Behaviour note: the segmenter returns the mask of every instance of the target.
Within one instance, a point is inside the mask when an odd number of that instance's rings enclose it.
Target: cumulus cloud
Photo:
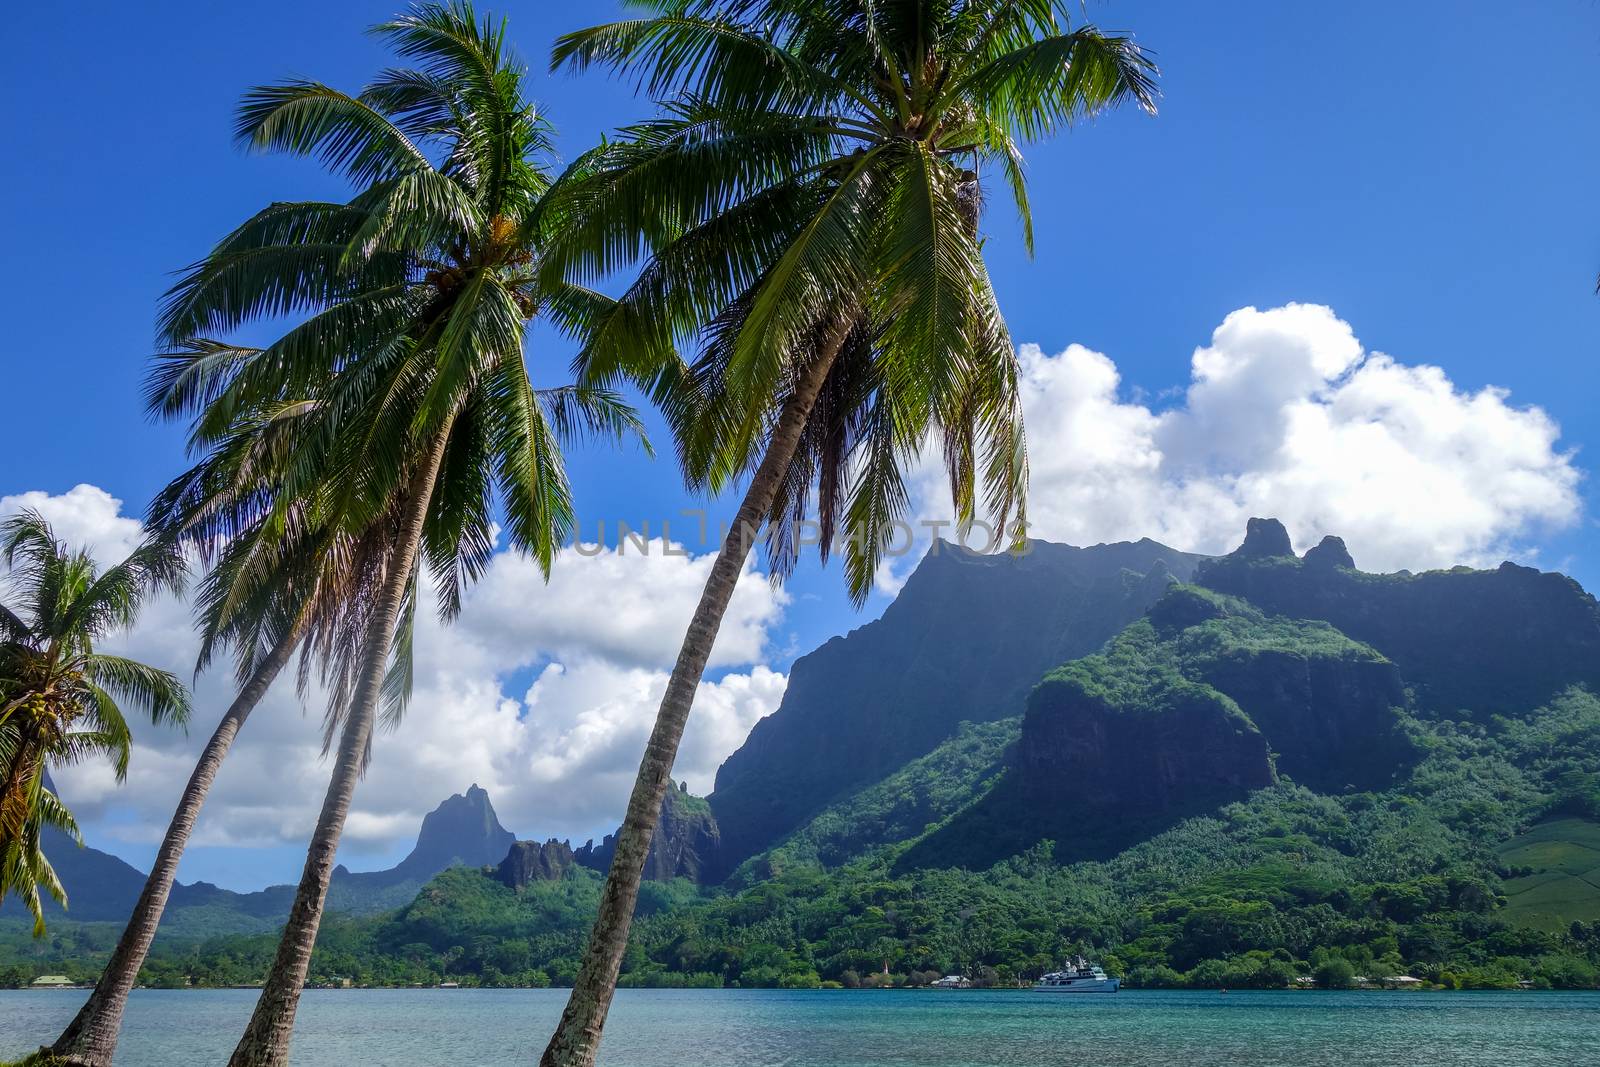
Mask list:
[[[520,833],[584,837],[611,828],[619,820],[671,667],[713,557],[668,554],[657,540],[644,555],[633,544],[587,556],[574,551],[562,555],[547,587],[527,557],[503,552],[468,596],[461,618],[447,629],[434,618],[419,619],[417,685],[409,713],[392,748],[404,750],[383,759],[398,769],[379,784],[377,767],[360,794],[371,811],[416,810],[417,800],[406,802],[416,780],[450,783],[447,793],[475,780],[489,791],[506,824]],[[741,743],[755,721],[776,708],[787,678],[762,664],[770,631],[780,622],[788,597],[749,567],[740,581],[713,650],[711,665],[723,671],[701,685],[674,770],[695,792],[709,792],[717,764]],[[426,799],[409,824],[445,794]]]
[[[24,510],[36,511],[50,523],[57,536],[76,548],[87,548],[95,558],[104,561],[118,560],[129,554],[138,543],[143,531],[139,520],[122,514],[122,502],[101,488],[87,484],[79,484],[66,493],[55,495],[36,490],[0,497],[0,517],[8,517]]]
[[[709,570],[711,555],[690,556],[683,545],[656,538],[639,545],[630,539],[617,549],[602,551],[594,543],[567,550],[547,583],[528,559],[507,554],[497,557],[493,570],[473,588],[459,627],[477,643],[532,650],[556,656],[595,656],[634,667],[657,667],[672,663]],[[768,627],[775,623],[787,599],[748,567],[725,617],[709,664],[711,668],[755,662],[763,652]]]
[[[1277,515],[1302,547],[1329,533],[1341,534],[1366,569],[1413,568],[1532,556],[1539,534],[1577,521],[1579,472],[1552,419],[1537,407],[1519,406],[1501,388],[1463,389],[1436,366],[1408,364],[1362,346],[1352,328],[1324,306],[1235,310],[1192,355],[1188,382],[1171,403],[1157,406],[1125,395],[1113,358],[1075,344],[1052,356],[1029,344],[1020,349],[1032,468],[1031,534],[1076,545],[1151,536],[1179,548],[1219,553],[1235,546],[1250,515]],[[400,734],[378,738],[374,768],[359,789],[346,836],[350,863],[406,845],[427,809],[475,780],[489,790],[505,824],[520,834],[587,837],[617,822],[674,655],[711,561],[655,539],[645,553],[632,541],[621,551],[566,552],[547,586],[527,559],[503,552],[467,598],[462,618],[446,629],[427,613],[420,619],[416,694]],[[302,704],[285,678],[254,714],[197,830],[198,843],[273,846],[305,841],[326,784],[317,693]],[[778,702],[787,679],[763,664],[787,600],[756,572],[746,571],[712,655],[716,672],[700,691],[675,771],[700,793],[709,789],[717,765]],[[198,716],[191,735],[140,726],[128,787],[117,789],[108,770],[92,764],[57,775],[95,840],[159,838],[200,745],[233,692],[226,671],[213,671],[196,682]],[[133,547],[141,528],[111,495],[86,484],[59,495],[32,492],[0,498],[0,514],[36,507],[68,538],[109,561]],[[186,605],[169,598],[152,605],[135,633],[117,638],[117,649],[187,673],[195,646]],[[942,518],[940,472],[931,465],[914,479],[923,516]],[[910,569],[910,558],[879,569],[877,587],[892,596]]]
[[[1250,515],[1282,518],[1300,547],[1331,533],[1345,537],[1360,566],[1373,570],[1412,569],[1531,556],[1538,533],[1570,525],[1579,518],[1579,469],[1559,443],[1559,427],[1541,408],[1515,405],[1503,388],[1461,389],[1438,366],[1410,365],[1362,347],[1351,326],[1322,305],[1294,304],[1266,310],[1247,307],[1229,314],[1190,360],[1190,379],[1178,402],[1162,408],[1125,397],[1113,358],[1076,344],[1053,356],[1030,344],[1020,347],[1031,465],[1030,534],[1080,545],[1148,536],[1183,549],[1215,553],[1236,547]],[[926,513],[938,514],[937,470],[921,476]]]
[[[585,837],[611,829],[619,820],[670,666],[711,563],[710,555],[693,556],[660,540],[603,551],[594,545],[564,554],[548,586],[528,558],[503,551],[468,597],[461,618],[447,629],[431,613],[419,617],[415,697],[398,733],[377,738],[373,768],[358,790],[345,837],[351,862],[406,847],[425,813],[446,796],[476,781],[488,789],[504,824],[518,833]],[[320,693],[299,700],[286,676],[255,712],[216,784],[196,833],[195,844],[265,847],[305,842],[324,791],[330,764],[321,756]],[[741,743],[755,721],[776,708],[787,678],[763,665],[769,631],[780,622],[787,598],[751,569],[737,589],[712,656],[713,678],[702,685],[674,772],[697,792],[709,791],[716,765]],[[94,844],[149,844],[158,840],[203,741],[233,694],[229,672],[215,669],[195,680],[197,715],[190,734],[138,725],[128,784],[118,788],[109,769],[94,763],[61,770],[55,775]],[[0,516],[29,506],[43,513],[70,544],[91,546],[104,563],[118,559],[136,544],[142,529],[110,494],[86,484],[58,496],[35,492],[0,498]],[[188,675],[196,650],[187,605],[172,597],[151,603],[135,632],[113,637],[107,646]]]

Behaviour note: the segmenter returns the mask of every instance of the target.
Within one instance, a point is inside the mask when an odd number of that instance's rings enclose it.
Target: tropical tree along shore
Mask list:
[[[541,1060],[545,1067],[592,1065],[623,959],[644,865],[694,695],[744,561],[763,525],[771,574],[783,577],[799,553],[789,531],[810,512],[813,485],[825,559],[837,535],[851,594],[862,601],[908,499],[902,478],[931,438],[944,452],[956,517],[967,524],[983,509],[1014,543],[1022,537],[1027,466],[1013,349],[984,266],[979,231],[985,165],[1004,176],[1027,229],[1028,211],[1019,144],[1122,102],[1154,109],[1154,66],[1130,39],[1068,24],[1066,7],[1053,3],[827,4],[782,0],[646,4],[648,17],[572,33],[557,41],[552,65],[614,67],[664,103],[662,117],[630,128],[621,143],[597,150],[572,182],[582,211],[563,235],[556,261],[583,278],[614,268],[643,243],[649,251],[637,281],[591,328],[580,360],[589,381],[658,380],[660,360],[647,357],[677,343],[700,350],[688,373],[692,403],[675,424],[689,484],[719,490],[752,471],[729,538],[721,545],[666,689],[629,803],[594,927],[564,1015]]]
[[[283,1064],[345,817],[380,718],[397,723],[409,693],[409,648],[424,559],[446,619],[459,612],[461,591],[486,566],[494,547],[493,521],[546,571],[572,529],[571,501],[561,456],[562,442],[584,435],[644,441],[637,417],[616,393],[599,386],[534,389],[524,364],[526,326],[538,315],[574,332],[607,301],[543,270],[540,248],[555,213],[547,203],[548,126],[522,93],[523,70],[506,43],[505,26],[458,4],[426,6],[374,28],[413,68],[388,70],[355,97],[314,82],[292,81],[253,90],[241,106],[237,137],[247,147],[316,158],[358,188],[350,202],[276,203],[245,222],[182,278],[163,308],[162,333],[173,354],[156,375],[153,402],[173,413],[195,414],[194,441],[224,457],[206,474],[174,487],[166,500],[180,529],[224,541],[243,527],[286,552],[224,556],[208,638],[240,648],[243,689],[197,767],[114,974],[62,1040],[63,1052],[86,1063],[108,1059],[129,980],[148,945],[176,859],[210,779],[248,710],[302,640],[330,697],[327,742],[335,751],[334,769],[291,912],[256,1009],[231,1061],[236,1064]],[[287,314],[303,319],[265,349],[218,340],[244,324]],[[282,449],[263,447],[263,428],[277,428]]]
[[[201,643],[196,668],[204,671],[219,648],[232,647],[240,688],[201,753],[167,829],[137,903],[89,998],[50,1049],[61,1061],[85,1067],[110,1067],[127,1001],[151,947],[177,873],[179,862],[212,785],[240,730],[298,648],[328,664],[372,593],[378,564],[387,550],[382,527],[362,542],[354,542],[327,527],[308,528],[305,505],[280,493],[306,405],[293,405],[248,418],[235,414],[220,440],[203,432],[206,392],[193,386],[218,346],[190,344],[168,354],[152,376],[149,399],[152,410],[167,417],[190,411],[202,420],[193,444],[210,450],[205,458],[173,483],[153,502],[147,525],[164,538],[185,545],[211,564],[197,601]],[[309,696],[310,670],[300,671],[301,696]],[[403,667],[405,648],[395,649]]]
[[[386,665],[398,631],[416,610],[418,561],[429,562],[447,619],[459,611],[461,589],[484,569],[494,546],[490,517],[498,499],[511,545],[531,554],[545,571],[572,528],[571,502],[560,456],[561,437],[590,431],[617,438],[638,434],[637,418],[613,392],[584,386],[536,391],[522,359],[527,322],[541,313],[573,328],[602,298],[546,279],[539,260],[549,182],[538,161],[550,151],[546,123],[522,95],[522,71],[507,47],[504,26],[456,5],[426,7],[375,28],[414,69],[387,71],[356,99],[308,82],[287,83],[255,91],[241,109],[240,138],[255,146],[319,157],[365,188],[348,206],[302,205],[270,223],[266,245],[288,271],[264,273],[247,305],[263,310],[280,301],[316,310],[279,345],[323,369],[328,381],[304,487],[328,491],[341,525],[393,522],[393,540],[358,651],[344,661],[329,727],[340,726],[334,771],[287,925],[255,1012],[230,1062],[236,1066],[285,1063],[296,1009],[318,931],[342,826],[370,746],[381,700],[395,716],[404,705],[405,689],[385,685]],[[232,263],[223,255],[216,285],[207,264],[196,272],[192,301],[208,326],[219,317]],[[277,393],[297,377],[292,363],[288,382],[241,373],[242,388]],[[324,245],[307,264],[300,259],[308,237]]]
[[[175,675],[143,663],[97,651],[96,645],[111,633],[132,627],[149,596],[181,588],[185,564],[173,545],[156,540],[139,546],[125,561],[100,571],[86,550],[71,551],[37,512],[25,511],[0,525],[0,550],[8,571],[0,605],[0,899],[14,893],[33,915],[35,937],[45,934],[40,889],[65,906],[68,898],[41,846],[45,828],[60,830],[81,843],[75,820],[47,782],[49,768],[108,758],[119,783],[126,778],[132,740],[122,704],[138,707],[155,723],[186,724],[190,709],[188,692]]]

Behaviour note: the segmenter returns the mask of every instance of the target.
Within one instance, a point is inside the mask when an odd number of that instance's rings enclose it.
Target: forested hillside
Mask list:
[[[1081,950],[1141,986],[1282,986],[1305,976],[1333,986],[1364,976],[1409,974],[1440,985],[1593,987],[1600,982],[1600,701],[1593,693],[1600,609],[1574,582],[1517,567],[1379,576],[1356,571],[1342,545],[1326,543],[1297,559],[1277,524],[1256,523],[1239,553],[1200,565],[1190,585],[1164,575],[1159,596],[1099,649],[1044,669],[1003,708],[988,709],[876,779],[845,790],[719,880],[666,857],[661,875],[701,873],[647,884],[623,980],[636,984],[844,985],[916,982],[955,971],[998,983],[1028,977]],[[567,861],[508,881],[493,867],[448,869],[399,911],[330,925],[320,940],[314,973],[376,983],[546,984],[570,980],[599,893],[599,873]],[[238,937],[204,942],[167,938],[147,969],[152,982],[251,982],[265,967],[272,939]],[[90,970],[103,942],[85,925],[33,949],[19,935],[7,950]],[[710,849],[716,821],[685,797],[700,846]],[[923,692],[914,671],[904,691]]]
[[[976,555],[942,541],[926,556],[882,617],[796,660],[780,709],[756,725],[747,741],[719,768],[711,803],[723,835],[722,874],[773,844],[833,802],[884,777],[948,739],[963,722],[985,722],[1014,717],[1031,686],[1050,668],[1093,651],[1160,597],[1169,581],[1188,578],[1202,558],[1148,540],[1083,548],[1033,541],[1025,554]]]

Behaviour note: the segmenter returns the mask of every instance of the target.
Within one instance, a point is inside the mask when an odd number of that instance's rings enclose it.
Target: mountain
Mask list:
[[[335,869],[332,894],[348,897],[389,895],[382,892],[402,885],[411,887],[399,903],[410,899],[421,885],[440,871],[456,865],[475,867],[500,863],[515,840],[515,835],[500,824],[487,792],[474,783],[464,794],[453,794],[425,816],[414,848],[398,865],[383,871],[352,873],[341,865]]]
[[[487,793],[474,783],[464,794],[454,794],[425,816],[414,849],[394,868],[370,872],[352,872],[342,865],[336,867],[329,892],[329,910],[353,914],[368,914],[401,906],[411,900],[426,882],[447,867],[462,865],[476,867],[500,862],[516,838],[500,824]],[[142,890],[147,875],[114,855],[87,846],[80,848],[64,835],[54,831],[45,850],[69,894],[69,908],[64,912],[52,903],[47,906],[56,914],[86,922],[125,922]],[[162,926],[167,933],[188,934],[273,930],[288,911],[296,887],[283,884],[244,894],[203,882],[174,885]]]
[[[646,861],[644,875],[647,880],[664,881],[683,878],[699,883],[708,881],[724,861],[720,828],[707,800],[690,794],[684,782],[677,788],[669,789],[664,797],[659,821]],[[615,854],[615,835],[606,835],[598,847],[591,841],[575,851],[574,860],[578,864],[605,874]]]
[[[1178,822],[1291,778],[1326,793],[1389,786],[1417,755],[1402,718],[1407,699],[1397,668],[1382,655],[1321,622],[1270,617],[1245,601],[1193,586],[1177,586],[1095,655],[1081,658],[1047,674],[1031,693],[1002,779],[969,807],[906,852],[900,866],[986,866],[1049,839],[1059,859],[1108,858]]]
[[[1370,574],[1356,570],[1341,540],[1330,537],[1298,559],[1293,555],[1288,535],[1276,520],[1254,519],[1245,543],[1231,555],[1201,563],[1195,581],[1217,591],[1240,596],[1277,615],[1325,621],[1357,640],[1368,643],[1393,661],[1415,691],[1419,706],[1441,713],[1514,714],[1532,707],[1575,684],[1600,692],[1600,604],[1572,578],[1507,562],[1490,571],[1462,567],[1422,573]]]
[[[775,804],[731,771],[708,805],[674,789],[638,902],[622,984],[781,986],[916,984],[956,971],[989,983],[1028,978],[1081,951],[1138,987],[1282,988],[1302,976],[1413,975],[1444,988],[1600,988],[1600,702],[1593,673],[1600,644],[1595,600],[1567,578],[1512,566],[1384,575],[1361,572],[1337,538],[1296,557],[1281,524],[1260,518],[1228,557],[1161,564],[1148,544],[1045,553],[1039,562],[930,558],[882,619],[808,657],[803,691],[759,727],[737,763],[770,768]],[[340,975],[373,984],[545,985],[571,982],[601,891],[609,845],[517,842],[497,866],[449,867],[400,908],[339,923],[312,962],[313,981]],[[257,981],[270,961],[270,938],[222,937],[201,946],[159,945],[149,965],[153,981]],[[98,949],[67,932],[31,966],[92,969]],[[1136,602],[1144,605],[1096,646],[1083,649],[1083,631]],[[1068,634],[1017,628],[1002,642],[991,631],[1049,614]],[[1073,651],[1025,676],[1050,642]],[[728,818],[744,837],[730,860]],[[1110,567],[1117,552],[1149,567]]]
[[[71,918],[83,921],[117,921],[126,919],[144,886],[146,874],[116,856],[91,847],[80,847],[60,830],[47,829],[42,836],[42,848],[68,893]],[[20,912],[20,904],[11,898],[0,903],[0,916],[12,911]],[[66,914],[50,898],[44,897],[47,914]]]
[[[884,777],[953,736],[962,722],[991,722],[1016,715],[1027,692],[1046,670],[1092,651],[1145,611],[1173,580],[1187,580],[1203,558],[1147,540],[1080,548],[1031,540],[1026,554],[978,555],[940,540],[921,562],[881,617],[795,661],[780,708],[756,724],[747,741],[719,767],[710,801],[723,838],[718,875],[772,845],[833,802]]]

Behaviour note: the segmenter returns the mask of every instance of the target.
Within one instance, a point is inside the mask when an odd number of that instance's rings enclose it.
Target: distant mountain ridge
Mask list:
[[[336,868],[329,893],[329,910],[364,915],[404,905],[434,876],[453,865],[478,866],[499,863],[516,837],[500,824],[487,792],[474,783],[464,794],[453,794],[424,817],[414,848],[397,866],[380,871],[352,872],[342,864]],[[69,908],[64,912],[52,902],[51,911],[81,922],[123,922],[130,913],[147,878],[145,873],[110,853],[88,846],[79,849],[67,836],[53,831],[45,850],[69,894]],[[198,932],[275,928],[286,914],[296,887],[276,884],[254,892],[236,892],[205,882],[174,884],[164,925],[169,931]]]
[[[424,817],[415,846],[399,864],[385,871],[353,873],[341,866],[335,869],[335,877],[344,877],[354,885],[386,887],[402,882],[424,882],[440,871],[456,865],[475,867],[499,863],[515,840],[515,835],[500,824],[487,792],[474,783],[465,793],[452,795]]]
[[[450,796],[424,817],[414,848],[394,868],[354,873],[342,864],[336,867],[329,892],[328,910],[353,915],[367,915],[404,906],[437,874],[452,867],[495,868],[510,886],[558,878],[576,866],[604,874],[615,851],[615,835],[575,848],[567,841],[520,841],[500,823],[487,792],[475,783],[463,793]],[[117,856],[89,846],[79,848],[65,835],[53,830],[46,849],[69,895],[69,909],[47,905],[56,916],[83,922],[124,922],[141,892],[147,875]],[[168,934],[191,935],[240,933],[275,929],[292,903],[295,886],[284,884],[242,893],[201,881],[174,885],[162,928]],[[707,802],[681,787],[670,790],[663,804],[663,816],[646,863],[646,879],[658,881],[686,878],[697,883],[706,879],[718,854],[719,834]]]

